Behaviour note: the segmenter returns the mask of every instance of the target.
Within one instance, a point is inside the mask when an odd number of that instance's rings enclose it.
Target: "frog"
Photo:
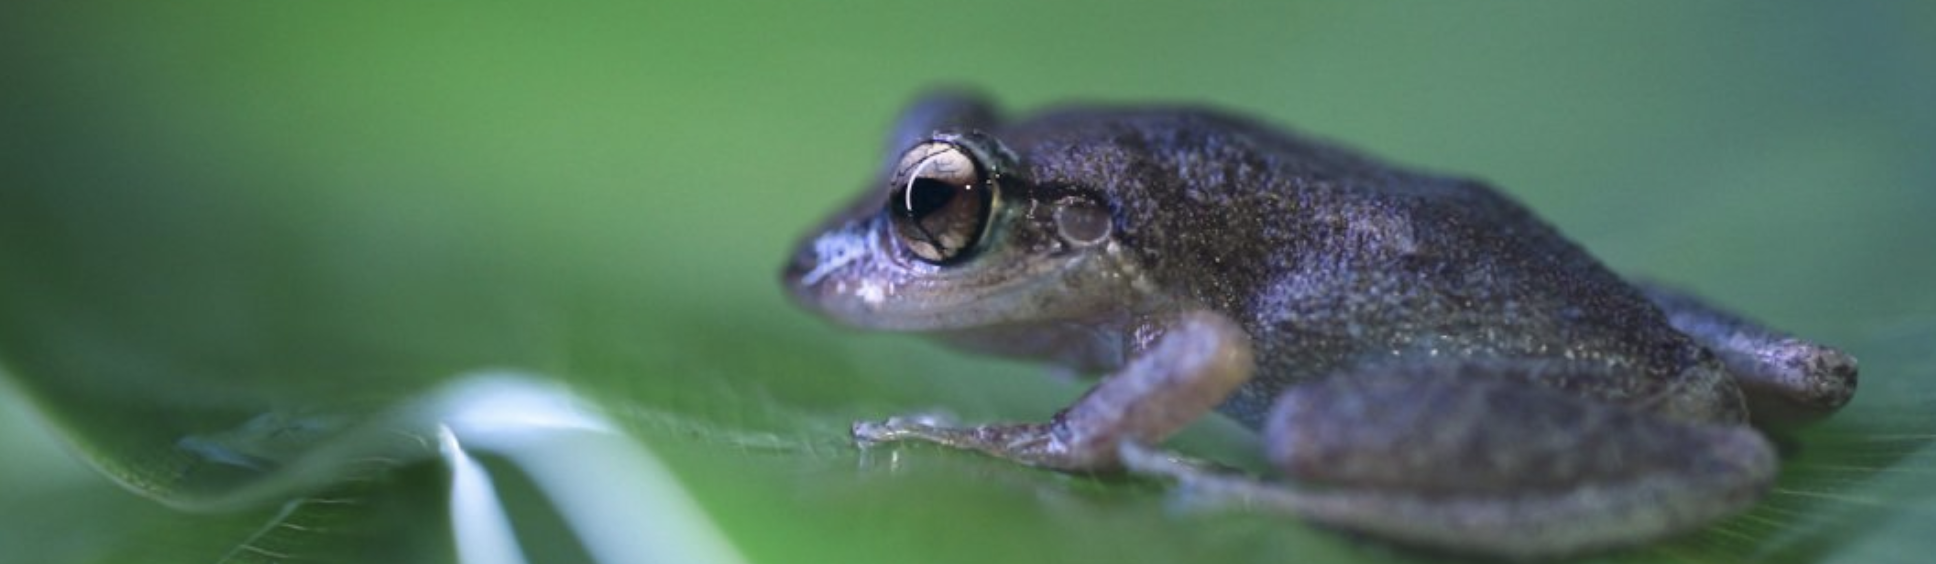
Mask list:
[[[843,327],[918,334],[969,353],[1017,358],[1096,378],[1085,394],[1042,421],[959,424],[917,414],[854,423],[856,444],[932,443],[1067,473],[1142,473],[1237,495],[1322,527],[1434,552],[1513,560],[1551,560],[1638,546],[1697,530],[1747,509],[1772,488],[1780,464],[1775,439],[1835,413],[1855,395],[1858,361],[1846,352],[1769,327],[1677,288],[1617,274],[1522,204],[1482,181],[1403,168],[1348,147],[1223,110],[1195,105],[1070,105],[1009,119],[985,95],[946,93],[924,97],[903,111],[887,137],[888,156],[857,199],[804,236],[781,270],[781,283],[794,303]],[[1254,432],[1270,476],[1253,476],[1165,449],[1164,439],[1214,413]]]

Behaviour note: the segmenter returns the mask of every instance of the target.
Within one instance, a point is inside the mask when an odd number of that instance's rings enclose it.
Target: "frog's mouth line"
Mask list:
[[[968,273],[974,279],[1000,281],[989,284],[967,283],[960,279],[944,280],[917,277],[904,283],[869,279],[844,279],[839,271],[825,276],[822,285],[795,285],[795,297],[805,306],[844,325],[862,329],[927,332],[963,330],[1015,324],[1043,315],[1056,315],[1050,297],[1063,287],[1064,278],[1038,271],[993,273],[985,272]],[[1052,270],[1063,264],[1030,263],[1035,269]],[[864,263],[875,258],[863,257],[851,261]]]

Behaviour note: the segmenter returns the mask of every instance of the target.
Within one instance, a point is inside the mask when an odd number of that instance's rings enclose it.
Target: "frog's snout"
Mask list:
[[[830,294],[843,285],[833,281],[846,275],[846,267],[864,257],[866,249],[859,239],[843,231],[834,231],[803,240],[781,270],[781,282],[790,296],[799,304],[810,309],[823,309],[827,300],[836,298]]]
[[[811,244],[803,244],[797,248],[781,269],[780,282],[786,294],[796,303],[809,309],[815,309],[821,300],[817,290],[819,279],[825,276],[823,259]]]
[[[808,273],[813,271],[818,262],[810,246],[803,246],[798,247],[781,270],[781,283],[791,289],[797,289],[801,284],[801,279]]]

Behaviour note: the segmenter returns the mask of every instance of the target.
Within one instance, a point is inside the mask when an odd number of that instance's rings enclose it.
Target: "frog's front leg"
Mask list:
[[[1389,372],[1347,374],[1296,386],[1281,396],[1265,427],[1271,462],[1290,477],[1289,484],[1265,483],[1243,477],[1199,471],[1145,451],[1125,449],[1125,462],[1133,471],[1174,476],[1193,490],[1241,498],[1249,505],[1279,508],[1318,523],[1441,551],[1517,560],[1551,558],[1638,544],[1696,528],[1745,508],[1765,493],[1777,471],[1772,445],[1747,425],[1686,422],[1509,378],[1490,377],[1454,363],[1446,366],[1417,366]],[[1559,368],[1541,363],[1546,373]]]
[[[1249,377],[1253,367],[1249,338],[1236,324],[1218,313],[1193,310],[1172,317],[1160,338],[1145,350],[1138,351],[1122,369],[1106,377],[1080,399],[1045,423],[995,424],[963,428],[935,426],[903,418],[856,423],[851,431],[861,446],[890,441],[919,440],[978,451],[1037,466],[1074,471],[1107,470],[1118,466],[1118,444],[1128,440],[1153,445],[1211,410]]]

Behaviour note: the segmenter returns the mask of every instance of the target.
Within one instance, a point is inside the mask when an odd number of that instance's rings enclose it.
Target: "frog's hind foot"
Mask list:
[[[1638,285],[1649,299],[1665,313],[1671,325],[1714,353],[1744,390],[1753,424],[1766,429],[1782,430],[1819,420],[1836,411],[1851,399],[1857,386],[1857,362],[1850,354],[1834,348],[1813,343],[1757,323],[1711,305],[1692,295],[1659,285],[1643,283]]]
[[[1247,492],[1257,505],[1281,507],[1314,522],[1438,551],[1512,560],[1551,559],[1635,545],[1694,530],[1746,508],[1766,492],[1776,474],[1775,450],[1754,428],[1679,421],[1545,387],[1463,373],[1455,366],[1448,370],[1346,374],[1293,387],[1280,398],[1264,430],[1272,462],[1292,479],[1282,493],[1260,495],[1255,487],[1227,486],[1222,491]]]

